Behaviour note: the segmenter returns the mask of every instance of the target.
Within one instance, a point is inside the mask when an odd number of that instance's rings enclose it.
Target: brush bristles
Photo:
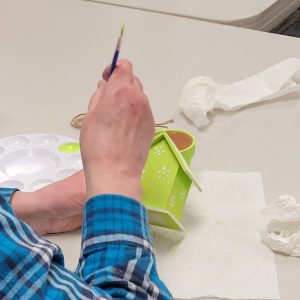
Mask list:
[[[117,48],[116,46],[117,51],[120,51],[122,36],[123,38],[123,34],[125,27],[124,23],[122,26],[120,35],[117,43]]]
[[[121,36],[122,36],[125,29],[125,25],[123,23],[121,30]]]

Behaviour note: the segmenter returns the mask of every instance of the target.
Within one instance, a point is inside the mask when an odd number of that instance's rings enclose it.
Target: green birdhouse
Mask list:
[[[185,132],[177,130],[163,130],[158,132],[154,137],[142,175],[143,203],[148,209],[150,224],[158,226],[182,231],[185,229],[180,222],[185,204],[192,182],[201,190],[199,185],[189,166],[195,150],[195,140],[191,135]]]

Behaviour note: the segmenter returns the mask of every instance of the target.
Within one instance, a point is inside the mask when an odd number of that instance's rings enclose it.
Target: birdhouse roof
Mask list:
[[[152,142],[152,146],[156,144],[163,139],[165,139],[170,149],[173,153],[178,163],[182,169],[185,173],[199,190],[201,191],[201,188],[199,183],[196,177],[193,173],[191,169],[183,156],[177,147],[169,136],[167,132],[162,130],[162,131],[155,136]]]

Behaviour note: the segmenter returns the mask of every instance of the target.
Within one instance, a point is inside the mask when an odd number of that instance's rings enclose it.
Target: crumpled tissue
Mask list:
[[[183,113],[198,127],[204,126],[210,122],[206,114],[214,109],[221,109],[225,111],[232,111],[248,105],[254,103],[270,100],[283,95],[294,91],[298,89],[300,80],[299,79],[300,63],[300,59],[291,58],[276,64],[269,68],[257,74],[246,79],[229,84],[223,84],[215,82],[212,78],[201,76],[190,79],[183,90],[179,106]]]
[[[293,256],[300,256],[300,203],[296,201],[296,199],[288,195],[282,195],[276,199],[262,211],[262,216],[266,219],[267,223],[266,228],[262,231],[261,236],[263,242],[275,251],[281,252]]]

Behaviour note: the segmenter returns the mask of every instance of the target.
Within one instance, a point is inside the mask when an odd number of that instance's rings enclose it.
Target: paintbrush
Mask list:
[[[116,48],[111,65],[109,72],[109,75],[108,79],[110,77],[114,70],[116,66],[119,55],[120,50],[121,46],[121,43],[125,27],[123,23],[121,30],[120,35],[118,39]]]

